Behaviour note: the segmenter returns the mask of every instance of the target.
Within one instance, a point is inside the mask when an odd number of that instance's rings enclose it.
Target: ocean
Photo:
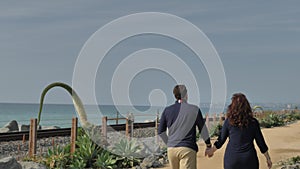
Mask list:
[[[124,106],[102,105],[99,106],[85,105],[85,109],[88,117],[88,121],[98,125],[101,125],[103,115],[112,118],[117,117],[117,112],[119,112],[119,117],[126,117],[129,113],[133,113],[135,122],[140,122],[151,121],[156,118],[157,113],[161,114],[165,107],[145,106]],[[24,124],[29,124],[31,118],[37,118],[38,116],[39,104],[33,104],[11,103],[0,103],[0,127],[4,126],[7,123],[12,120],[16,120],[19,125]],[[73,105],[71,104],[45,104],[41,116],[41,120],[40,125],[45,126],[71,127],[71,121],[72,117],[77,117],[77,115]],[[257,105],[262,105],[266,109],[277,110],[281,110],[292,106],[288,104],[254,104]],[[203,114],[207,113],[209,109],[209,104],[201,104],[200,108]],[[115,124],[115,121],[108,121],[108,124]],[[119,124],[126,122],[123,120],[119,120]]]
[[[139,122],[146,121],[150,121],[155,119],[157,113],[161,113],[163,111],[163,107],[137,106],[132,107],[130,106],[122,106],[104,105],[98,106],[88,105],[84,105],[88,117],[88,121],[98,125],[101,125],[103,115],[109,118],[113,118],[117,117],[117,112],[119,112],[118,117],[126,117],[130,113],[134,113],[135,121]],[[11,103],[0,103],[0,127],[4,126],[7,123],[12,120],[16,120],[19,125],[24,124],[29,124],[31,118],[38,118],[39,104],[33,104]],[[43,109],[41,116],[41,120],[40,125],[45,126],[71,127],[72,121],[72,117],[77,117],[77,114],[73,105],[71,104],[44,104]],[[109,124],[115,124],[115,121],[108,121]],[[119,124],[126,122],[123,120],[119,120]]]

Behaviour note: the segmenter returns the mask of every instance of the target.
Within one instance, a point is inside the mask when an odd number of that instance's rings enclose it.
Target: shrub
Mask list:
[[[273,127],[282,126],[285,124],[284,120],[283,115],[279,115],[274,113],[272,113],[267,116],[259,120],[260,122],[261,127],[269,128]]]
[[[210,137],[219,136],[221,132],[222,128],[222,124],[220,123],[219,123],[215,125],[210,129],[209,133]]]
[[[297,157],[292,157],[290,160],[291,163],[293,164],[300,163],[300,156],[295,156]]]
[[[300,120],[300,112],[298,111],[292,111],[283,115],[284,117],[284,121],[287,123],[292,122],[298,120]]]
[[[70,145],[63,147],[62,149],[60,146],[56,146],[48,149],[48,152],[46,156],[43,160],[43,163],[47,166],[52,169],[58,169],[65,168],[66,166],[70,161]]]
[[[293,157],[283,161],[281,161],[277,164],[280,166],[285,166],[299,164],[300,162],[300,156],[297,156]]]

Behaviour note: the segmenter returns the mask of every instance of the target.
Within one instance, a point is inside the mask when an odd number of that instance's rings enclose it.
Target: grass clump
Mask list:
[[[300,112],[298,111],[291,111],[287,112],[277,111],[265,111],[256,118],[259,120],[261,127],[268,128],[280,126],[283,126],[287,124],[295,121],[300,120]]]
[[[300,164],[300,156],[298,155],[299,156],[295,156],[290,158],[286,160],[280,161],[277,165],[281,167],[283,169],[289,168],[289,166],[298,165],[299,168]]]

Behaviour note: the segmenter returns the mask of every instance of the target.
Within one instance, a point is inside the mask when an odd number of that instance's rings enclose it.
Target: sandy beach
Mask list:
[[[262,129],[263,134],[269,148],[270,155],[272,159],[273,163],[273,168],[279,168],[275,165],[280,161],[294,156],[300,155],[300,121],[283,127],[270,128]],[[226,142],[221,149],[216,152],[212,158],[204,157],[205,146],[202,140],[199,143],[199,151],[197,155],[197,169],[223,169],[223,157],[226,146]],[[260,169],[267,169],[266,161],[264,156],[260,152],[256,145],[256,151],[257,149],[260,165]],[[170,168],[167,164],[163,169],[168,169]],[[212,142],[215,142],[214,138]]]

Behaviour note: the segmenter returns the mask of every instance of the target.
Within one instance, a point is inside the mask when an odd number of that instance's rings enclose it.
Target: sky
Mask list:
[[[156,12],[172,14],[184,19],[198,27],[209,39],[218,53],[223,66],[226,79],[226,102],[230,101],[232,94],[236,92],[245,93],[251,102],[264,103],[300,103],[300,80],[299,75],[300,65],[300,18],[299,1],[294,0],[256,1],[192,1],[188,2],[172,1],[142,1],[138,0],[128,1],[63,1],[0,1],[0,8],[0,102],[9,103],[38,103],[42,90],[50,83],[59,81],[71,85],[76,61],[86,41],[99,29],[114,20],[127,15],[144,12]],[[200,95],[200,103],[207,103],[211,102],[211,82],[204,64],[199,59],[187,46],[171,38],[158,35],[149,34],[132,37],[120,42],[109,51],[98,68],[95,79],[95,93],[98,104],[116,104],[111,95],[112,78],[120,63],[131,54],[142,49],[157,48],[172,52],[182,60],[191,70],[195,77],[198,87],[198,91],[188,89],[189,95],[194,98],[199,91]],[[129,88],[119,89],[128,91],[128,96],[133,104],[142,105],[148,105],[152,97],[162,99],[154,99],[155,103],[171,104],[174,100],[172,94],[172,89],[177,82],[175,77],[164,71],[155,69],[138,72],[130,82]],[[59,104],[72,103],[69,95],[61,89],[53,89],[47,96],[45,102]],[[120,33],[126,29],[119,28]],[[165,66],[173,66],[171,62]],[[110,37],[105,37],[109,41]]]

